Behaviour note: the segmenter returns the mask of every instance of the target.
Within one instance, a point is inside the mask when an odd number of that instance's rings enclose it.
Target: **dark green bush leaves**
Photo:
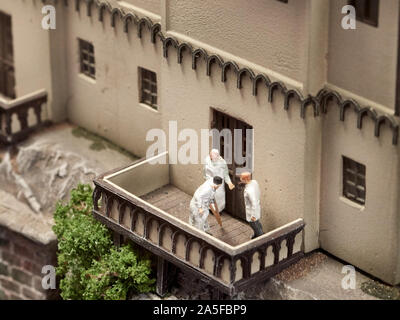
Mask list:
[[[58,262],[57,273],[61,278],[60,283],[61,295],[63,299],[83,299],[87,300],[100,299],[110,299],[115,300],[126,299],[130,293],[139,292],[148,292],[154,289],[155,280],[151,278],[151,264],[149,259],[139,257],[138,253],[129,245],[125,245],[118,249],[113,245],[110,231],[103,225],[92,217],[92,188],[88,185],[80,185],[71,191],[71,200],[65,205],[58,202],[54,216],[55,222],[53,229],[58,239]]]

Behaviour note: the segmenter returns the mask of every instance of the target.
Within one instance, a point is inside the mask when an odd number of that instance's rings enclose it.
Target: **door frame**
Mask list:
[[[254,173],[254,127],[242,119],[231,115],[214,107],[210,107],[211,115],[210,128],[222,130],[225,128],[232,130],[232,164],[228,164],[229,173],[232,181],[235,185],[235,189],[232,191],[225,187],[226,205],[226,211],[233,216],[246,221],[246,216],[243,196],[244,186],[239,184],[239,177],[236,173],[236,169],[241,167],[236,165],[234,157],[234,145],[235,137],[233,133],[233,129],[253,129],[251,152],[251,158],[253,171]],[[229,119],[234,121],[234,123],[229,123],[228,128],[224,125],[218,126],[218,121],[216,118],[219,114]],[[242,145],[244,153],[242,156],[246,156],[246,136],[245,132],[241,134],[244,141],[244,146]],[[224,143],[220,144],[220,153],[224,158]],[[237,128],[238,124],[244,128]]]

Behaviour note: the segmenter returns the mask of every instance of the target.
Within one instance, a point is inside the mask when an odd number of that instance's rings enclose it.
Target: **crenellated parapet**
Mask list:
[[[321,89],[317,96],[309,95],[305,96],[296,89],[289,88],[281,81],[273,81],[266,75],[261,73],[257,73],[249,67],[240,67],[235,61],[229,60],[226,61],[218,55],[213,53],[209,53],[203,48],[196,48],[191,44],[187,42],[181,42],[177,39],[171,36],[163,34],[160,23],[154,23],[149,17],[140,17],[135,13],[131,11],[127,12],[122,8],[118,7],[113,7],[108,1],[95,0],[63,0],[64,5],[68,6],[71,1],[74,3],[74,7],[76,11],[81,11],[85,6],[87,16],[93,16],[95,8],[97,11],[98,20],[104,23],[104,14],[107,13],[111,16],[111,27],[115,27],[118,20],[122,23],[124,32],[129,33],[135,25],[138,38],[142,37],[143,27],[150,31],[150,40],[155,45],[158,39],[162,44],[163,58],[168,59],[170,55],[170,49],[174,48],[177,55],[176,63],[181,64],[183,59],[184,54],[191,55],[192,69],[197,71],[197,66],[200,58],[206,63],[206,75],[210,78],[212,71],[212,66],[216,65],[219,69],[221,73],[221,81],[226,82],[229,76],[234,77],[238,89],[243,89],[242,82],[246,76],[252,84],[252,95],[257,96],[259,92],[259,86],[262,85],[267,89],[267,96],[269,104],[273,102],[277,92],[284,96],[284,110],[289,111],[293,100],[297,101],[300,105],[300,118],[305,119],[308,107],[313,108],[313,117],[323,116],[327,114],[328,101],[334,100],[340,108],[340,121],[344,121],[347,109],[351,109],[357,113],[357,128],[361,130],[363,127],[363,119],[367,117],[373,120],[375,124],[375,136],[379,139],[382,126],[387,126],[392,132],[393,136],[392,141],[393,145],[398,145],[398,136],[399,126],[398,122],[392,115],[379,113],[371,107],[362,106],[356,101],[352,99],[344,99],[338,92],[325,89]],[[48,1],[42,0],[43,4]],[[57,0],[52,0],[52,2],[57,2]]]

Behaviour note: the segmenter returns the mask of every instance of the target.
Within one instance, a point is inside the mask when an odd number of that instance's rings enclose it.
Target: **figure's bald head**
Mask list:
[[[216,160],[218,159],[220,155],[218,150],[216,149],[212,149],[210,152],[210,156],[211,160],[215,161]]]
[[[251,178],[251,173],[249,172],[244,172],[242,173],[241,173],[240,177],[240,181],[244,183],[246,183],[250,182],[252,177]]]

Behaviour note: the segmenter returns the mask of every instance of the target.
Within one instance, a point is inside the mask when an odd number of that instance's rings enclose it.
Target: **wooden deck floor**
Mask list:
[[[171,185],[167,185],[141,197],[144,200],[166,212],[188,223],[190,208],[189,210],[190,201],[192,197],[179,189]],[[222,223],[222,227],[219,226],[215,218],[210,213],[208,220],[210,227],[210,231],[212,235],[220,240],[225,242],[232,246],[236,246],[250,240],[253,234],[252,230],[247,222],[234,218],[230,215],[224,212],[221,213]]]

